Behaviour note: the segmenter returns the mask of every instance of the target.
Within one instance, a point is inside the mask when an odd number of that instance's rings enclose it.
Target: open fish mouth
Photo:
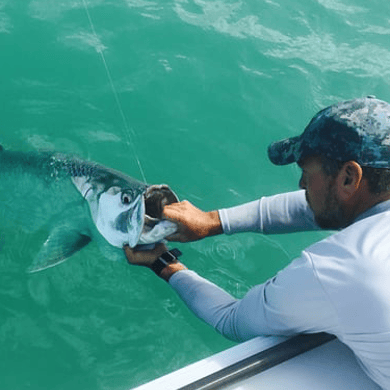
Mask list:
[[[144,195],[145,211],[143,230],[137,245],[142,245],[155,243],[176,232],[177,228],[176,224],[170,221],[163,219],[163,209],[166,205],[179,202],[179,200],[175,193],[166,185],[162,184],[163,185],[151,185],[146,191]]]

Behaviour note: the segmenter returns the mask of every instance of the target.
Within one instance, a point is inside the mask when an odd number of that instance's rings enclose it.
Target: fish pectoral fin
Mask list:
[[[88,244],[92,239],[88,236],[80,233],[79,231],[62,228],[55,228],[51,233],[32,263],[28,270],[31,273],[43,270],[47,268],[52,267],[68,259],[68,258]]]

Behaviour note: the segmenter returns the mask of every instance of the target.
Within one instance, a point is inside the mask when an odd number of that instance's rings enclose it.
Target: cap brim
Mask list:
[[[268,156],[271,162],[276,165],[285,165],[300,161],[301,137],[299,136],[287,139],[273,143],[268,147]]]

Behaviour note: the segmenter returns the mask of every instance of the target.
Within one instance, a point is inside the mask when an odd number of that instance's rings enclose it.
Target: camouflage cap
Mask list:
[[[300,136],[294,137],[273,143],[268,147],[268,154],[271,162],[277,165],[284,165],[297,162],[307,156],[320,154],[334,160],[345,161],[353,160],[364,166],[379,168],[390,168],[390,104],[371,96],[362,98],[341,102],[328,107],[316,114]]]

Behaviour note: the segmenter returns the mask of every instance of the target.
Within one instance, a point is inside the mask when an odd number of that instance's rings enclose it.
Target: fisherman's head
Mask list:
[[[290,138],[271,144],[268,149],[269,158],[275,165],[285,165],[295,162],[299,164],[303,171],[299,186],[305,189],[309,204],[319,225],[325,228],[338,228],[349,224],[359,208],[355,207],[355,212],[351,212],[348,201],[362,190],[364,185],[376,203],[387,197],[390,192],[390,104],[372,97],[367,97],[338,103],[328,107],[316,114],[300,136]],[[364,195],[361,200],[366,200]]]

